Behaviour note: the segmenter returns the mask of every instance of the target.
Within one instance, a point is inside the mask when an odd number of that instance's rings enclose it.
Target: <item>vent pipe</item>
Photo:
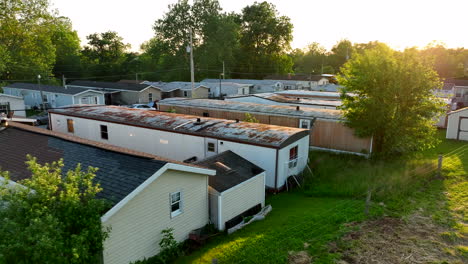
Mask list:
[[[296,111],[299,111],[300,110],[300,106],[296,106]]]
[[[239,119],[235,119],[236,123],[239,123]]]

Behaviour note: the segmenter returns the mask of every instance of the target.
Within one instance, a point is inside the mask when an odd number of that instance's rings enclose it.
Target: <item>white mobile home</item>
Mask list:
[[[11,112],[12,111],[14,111],[14,115],[17,116],[25,117],[26,115],[24,99],[22,97],[16,96],[0,93],[0,114],[3,113],[7,114]]]
[[[448,114],[448,118],[446,136],[447,139],[452,139],[468,141],[468,106],[467,108],[463,108],[456,111],[453,111]]]
[[[103,264],[125,264],[153,256],[160,251],[161,231],[168,228],[174,228],[174,238],[179,242],[188,239],[190,232],[209,223],[208,177],[214,177],[215,171],[191,164],[184,164],[151,155],[79,138],[39,128],[16,124],[12,121],[9,126],[0,128],[0,149],[6,153],[0,160],[2,170],[10,171],[10,179],[15,182],[31,177],[31,173],[26,168],[25,163],[27,154],[37,157],[37,161],[42,164],[64,159],[63,173],[81,164],[84,169],[90,166],[99,168],[94,179],[95,183],[99,183],[102,189],[97,198],[107,200],[113,206],[101,216],[102,225],[111,228],[108,238],[104,241]]]
[[[107,143],[181,161],[190,162],[200,160],[230,150],[260,167],[266,171],[266,186],[275,189],[280,189],[285,185],[286,179],[290,176],[300,174],[307,164],[309,148],[309,131],[305,129],[244,122],[236,120],[230,120],[200,117],[162,112],[148,111],[111,106],[91,106],[62,109],[56,109],[49,111],[51,130],[72,134],[79,137]]]

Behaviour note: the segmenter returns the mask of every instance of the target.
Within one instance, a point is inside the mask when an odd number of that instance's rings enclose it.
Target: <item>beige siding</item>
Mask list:
[[[159,252],[159,242],[161,238],[161,230],[173,227],[176,240],[181,241],[187,239],[190,231],[203,226],[208,223],[208,176],[184,172],[169,170],[163,174],[106,221],[103,225],[112,227],[110,235],[104,243],[104,263],[109,264],[124,264],[155,255]],[[169,194],[177,191],[182,191],[182,213],[174,218],[170,217]]]
[[[265,173],[263,173],[258,176],[235,187],[234,189],[225,191],[222,195],[222,203],[221,207],[222,213],[222,225],[219,229],[224,229],[224,223],[228,221],[242,213],[260,203],[263,207],[265,203],[265,188],[264,181]]]
[[[153,101],[162,99],[161,98],[161,92],[160,90],[153,87],[151,87],[139,93],[139,103],[149,103],[149,93],[152,93],[153,99]]]
[[[208,90],[210,89],[203,87],[199,87],[199,88],[195,90],[192,96],[192,98],[208,98],[209,93]]]

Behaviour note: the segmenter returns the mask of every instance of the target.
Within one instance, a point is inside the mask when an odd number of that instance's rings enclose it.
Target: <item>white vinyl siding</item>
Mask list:
[[[179,171],[169,170],[162,175],[131,200],[123,207],[103,223],[104,227],[111,226],[110,236],[104,242],[104,251],[103,255],[105,264],[124,264],[153,256],[159,252],[159,242],[161,238],[161,230],[168,228],[174,228],[174,238],[180,242],[186,240],[190,231],[202,227],[208,223],[208,176]],[[184,205],[183,213],[174,218],[170,217],[171,212],[168,203],[169,194],[180,191],[183,193]]]
[[[216,211],[221,207],[221,220],[217,226],[219,230],[224,230],[226,222],[241,214],[260,203],[263,208],[265,204],[265,190],[264,186],[265,176],[265,172],[264,172],[222,193],[221,194],[221,206],[216,202],[212,202],[210,205],[212,211]],[[210,201],[212,201],[214,197],[210,197]],[[210,219],[214,222],[215,219]]]

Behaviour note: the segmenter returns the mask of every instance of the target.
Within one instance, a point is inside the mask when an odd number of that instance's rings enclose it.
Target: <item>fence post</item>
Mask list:
[[[371,199],[371,189],[368,189],[367,194],[365,207],[365,211],[364,211],[366,216],[369,216],[369,212]]]
[[[442,177],[441,172],[443,161],[443,157],[444,156],[440,155],[438,157],[438,163],[437,174],[437,178],[441,179],[440,178]]]

